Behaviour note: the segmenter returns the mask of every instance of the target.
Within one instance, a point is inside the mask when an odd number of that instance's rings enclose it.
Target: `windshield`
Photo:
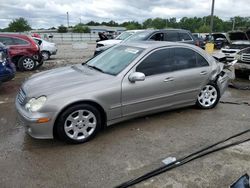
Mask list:
[[[137,41],[141,41],[145,40],[148,36],[148,35],[152,33],[152,31],[141,31],[143,32],[138,32],[133,35],[126,40],[125,39],[126,42]]]
[[[111,48],[104,52],[87,62],[87,66],[91,67],[101,72],[113,75],[117,75],[119,73],[125,68],[137,57],[142,53],[143,49],[141,48],[125,46],[121,45],[123,46],[116,46]]]
[[[115,38],[117,39],[115,40],[124,40],[133,34],[132,32],[124,32]]]

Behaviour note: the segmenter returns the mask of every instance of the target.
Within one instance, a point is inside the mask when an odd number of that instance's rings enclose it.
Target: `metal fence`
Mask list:
[[[86,42],[95,41],[100,38],[99,37],[97,34],[85,33],[48,33],[50,34],[42,33],[38,33],[42,38],[55,42]],[[52,36],[54,37],[49,37]]]
[[[77,42],[94,42],[99,38],[98,34],[88,33],[50,33],[44,33],[35,32],[38,34],[44,39],[50,41],[57,43]],[[32,35],[32,33],[28,32],[24,33],[20,33],[18,34],[23,34]],[[5,33],[14,33],[12,32],[2,32]],[[52,36],[54,37],[49,37]]]

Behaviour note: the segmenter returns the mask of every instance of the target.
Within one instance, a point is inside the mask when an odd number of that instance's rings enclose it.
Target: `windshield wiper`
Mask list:
[[[95,66],[90,65],[86,64],[87,66],[100,72],[105,73],[103,70]]]

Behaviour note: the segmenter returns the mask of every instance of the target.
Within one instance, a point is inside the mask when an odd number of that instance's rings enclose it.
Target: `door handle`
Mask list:
[[[174,81],[174,78],[173,77],[169,77],[165,79],[164,78],[164,82],[167,82]]]
[[[200,75],[206,75],[207,73],[207,71],[204,71],[200,72]]]

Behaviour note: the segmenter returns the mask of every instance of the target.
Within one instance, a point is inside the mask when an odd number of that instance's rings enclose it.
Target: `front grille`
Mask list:
[[[250,54],[244,53],[242,53],[241,57],[241,61],[245,63],[250,63]]]
[[[20,105],[24,105],[26,97],[26,95],[22,88],[19,90],[19,92],[17,98],[18,101]]]

